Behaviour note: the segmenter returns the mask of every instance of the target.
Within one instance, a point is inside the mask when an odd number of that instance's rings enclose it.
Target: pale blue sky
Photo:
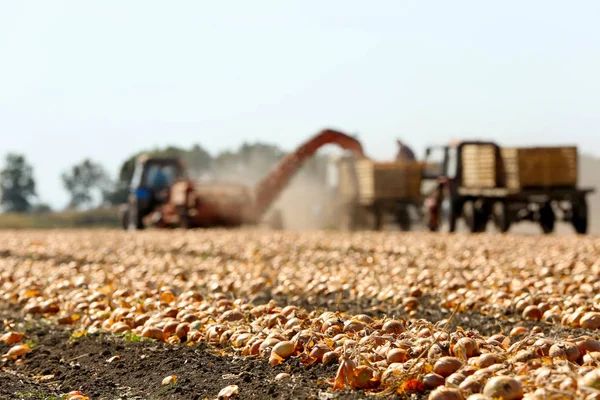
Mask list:
[[[394,156],[396,137],[403,137],[421,154],[425,145],[459,137],[493,138],[504,144],[579,144],[583,150],[600,156],[600,2],[596,1],[308,1],[259,0],[219,1],[42,1],[0,0],[0,155],[8,151],[23,152],[35,166],[40,196],[55,206],[63,206],[68,199],[58,179],[61,172],[85,157],[93,157],[115,174],[121,161],[140,148],[171,143],[186,146],[198,142],[212,152],[238,145],[245,140],[271,141],[289,149],[325,126],[360,134],[368,154],[381,160]]]

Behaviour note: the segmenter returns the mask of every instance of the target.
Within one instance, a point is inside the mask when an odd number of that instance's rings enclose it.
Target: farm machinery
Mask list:
[[[185,167],[179,159],[141,156],[137,159],[134,173],[130,186],[130,193],[127,204],[122,205],[120,213],[123,229],[142,229],[150,225],[165,228],[177,228],[235,227],[245,225],[256,225],[264,221],[266,213],[306,160],[324,145],[335,144],[353,153],[361,159],[365,157],[361,143],[352,137],[334,130],[326,129],[311,138],[281,160],[264,179],[262,179],[254,189],[242,184],[223,182],[199,183],[189,178]],[[268,222],[273,228],[282,228],[282,217],[275,211]]]
[[[334,225],[343,230],[372,229],[381,230],[387,218],[391,216],[396,225],[402,230],[410,231],[414,220],[421,221],[423,217],[422,209],[423,199],[420,192],[421,188],[421,179],[423,167],[422,162],[411,160],[399,160],[387,162],[378,162],[365,158],[358,158],[354,155],[344,155],[331,160],[337,179],[331,213],[334,217]]]
[[[553,232],[557,219],[570,223],[578,234],[585,234],[588,230],[588,206],[586,196],[595,189],[578,187],[578,155],[576,147],[539,147],[503,148],[492,142],[475,141],[471,142],[464,141],[447,146],[428,147],[426,151],[423,181],[434,185],[426,201],[427,225],[431,231],[445,230],[453,233],[457,228],[457,222],[462,219],[471,233],[484,232],[491,220],[499,232],[507,232],[512,224],[522,221],[531,221],[539,224],[545,234]]]
[[[391,215],[401,230],[411,230],[415,221],[422,223],[431,231],[455,232],[459,221],[463,222],[471,233],[484,232],[491,221],[498,232],[507,232],[513,224],[528,220],[538,224],[545,234],[554,232],[557,220],[570,223],[578,234],[585,234],[588,230],[588,207],[587,196],[595,189],[578,187],[578,152],[575,146],[535,147],[501,147],[494,142],[482,141],[456,141],[449,145],[427,147],[424,160],[397,160],[393,162],[378,162],[365,158],[358,159],[351,154],[335,159],[338,179],[336,198],[332,208],[337,212],[336,225],[343,230],[366,229],[382,229],[384,218]]]
[[[400,159],[390,162],[377,162],[366,157],[360,142],[354,138],[338,131],[326,129],[311,138],[285,157],[253,188],[243,184],[224,182],[200,183],[189,178],[185,167],[179,159],[142,156],[137,159],[128,202],[121,207],[121,220],[124,229],[142,229],[147,226],[171,228],[233,227],[268,223],[274,228],[283,228],[282,216],[274,209],[270,218],[264,217],[306,160],[324,145],[335,144],[349,152],[333,161],[337,175],[337,184],[326,206],[327,214],[335,226],[344,230],[367,229],[382,229],[385,217],[391,215],[402,230],[411,230],[415,220],[424,223],[429,230],[455,232],[459,221],[463,221],[471,233],[484,232],[491,220],[499,232],[507,232],[513,224],[523,221],[538,223],[545,234],[553,232],[557,221],[570,222],[577,233],[584,234],[588,232],[588,206],[586,196],[595,189],[578,187],[578,156],[576,147],[539,147],[509,148],[485,141],[462,141],[443,146],[428,147],[423,161]]]

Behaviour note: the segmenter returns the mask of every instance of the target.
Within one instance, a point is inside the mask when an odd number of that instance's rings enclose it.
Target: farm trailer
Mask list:
[[[344,156],[335,160],[334,165],[338,177],[334,203],[336,217],[335,224],[343,230],[368,229],[382,230],[386,216],[393,215],[396,223],[403,230],[409,231],[412,225],[411,208],[418,214],[418,219],[422,219],[422,199],[420,192],[422,169],[422,162],[377,162],[367,158],[358,159],[353,156]]]
[[[538,223],[544,233],[554,232],[556,219],[571,223],[577,233],[586,234],[588,229],[588,206],[586,196],[595,189],[578,187],[578,155],[576,147],[548,147],[502,148],[492,142],[462,142],[452,146],[429,147],[426,152],[426,165],[435,167],[425,169],[423,179],[437,182],[435,189],[426,200],[429,230],[436,231],[445,227],[446,231],[455,232],[458,219],[462,218],[471,232],[484,232],[490,219],[500,232],[507,232],[512,224],[522,221],[532,221]]]

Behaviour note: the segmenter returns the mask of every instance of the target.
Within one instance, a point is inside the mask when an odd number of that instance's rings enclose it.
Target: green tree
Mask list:
[[[31,209],[31,212],[37,214],[44,214],[51,213],[52,209],[48,204],[44,203],[40,203],[33,205]]]
[[[80,208],[84,206],[90,206],[93,202],[93,191],[95,190],[102,194],[106,192],[110,184],[108,176],[102,166],[89,159],[85,159],[80,163],[73,166],[69,172],[63,173],[61,177],[64,187],[69,193],[71,197],[69,208]]]
[[[104,191],[102,196],[103,198],[103,203],[109,205],[116,205],[128,202],[129,186],[121,181],[116,181],[118,182],[112,184],[111,187]]]
[[[31,197],[36,197],[35,182],[33,175],[33,168],[27,162],[24,156],[19,154],[9,153],[5,159],[5,167],[0,173],[0,188],[1,192],[0,203],[5,212],[28,212],[31,208]]]
[[[213,159],[211,155],[203,148],[200,145],[196,144],[189,150],[183,152],[182,158],[191,175],[200,175],[205,172],[211,169],[213,164]]]

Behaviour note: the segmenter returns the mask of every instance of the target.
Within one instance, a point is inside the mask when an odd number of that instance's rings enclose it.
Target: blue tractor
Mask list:
[[[142,155],[137,158],[134,171],[130,185],[130,191],[127,203],[122,205],[120,211],[120,218],[123,229],[136,230],[145,228],[144,218],[168,200],[169,192],[171,186],[175,180],[187,177],[183,163],[178,158],[160,157],[150,157],[146,155]]]

